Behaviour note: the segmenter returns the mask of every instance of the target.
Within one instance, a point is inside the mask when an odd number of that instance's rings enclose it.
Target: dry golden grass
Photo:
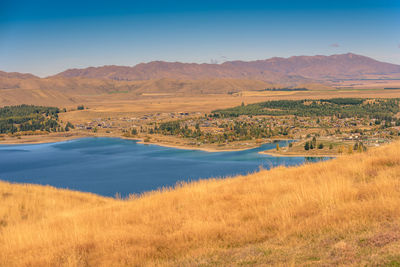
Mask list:
[[[144,96],[138,97],[130,94],[87,96],[82,101],[82,96],[72,104],[64,104],[68,109],[75,108],[79,104],[83,104],[91,109],[69,112],[60,114],[60,118],[65,121],[70,121],[76,124],[83,123],[98,118],[105,118],[136,117],[141,114],[145,114],[163,112],[203,112],[208,113],[216,109],[223,109],[241,105],[242,102],[248,104],[272,100],[288,100],[311,99],[317,99],[341,97],[382,98],[396,98],[400,97],[400,90],[344,90],[342,91],[309,91],[287,92],[251,92],[247,91],[233,95],[223,94],[196,95],[176,96]],[[62,105],[56,104],[60,107],[65,107]],[[2,97],[0,91],[0,101]]]
[[[371,265],[400,264],[400,141],[381,148],[373,149],[364,154],[356,154],[321,163],[289,168],[280,167],[269,171],[262,171],[251,175],[225,179],[214,179],[179,185],[174,189],[168,189],[125,200],[104,198],[89,194],[38,186],[0,183],[0,265],[7,266],[144,266],[165,265],[187,266],[230,265]]]

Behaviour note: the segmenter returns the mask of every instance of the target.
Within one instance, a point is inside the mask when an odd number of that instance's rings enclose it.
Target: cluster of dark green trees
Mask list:
[[[55,107],[48,107],[28,105],[20,105],[18,106],[7,106],[0,109],[0,133],[13,133],[21,131],[34,131],[38,130],[51,132],[60,130],[60,125],[58,121],[58,113],[61,111]],[[66,126],[73,128],[72,124]]]
[[[311,141],[307,141],[304,146],[304,148],[306,151],[318,148],[319,149],[323,149],[324,147],[323,143],[319,143],[317,146],[317,142],[316,137],[313,137]],[[363,152],[367,150],[367,147],[360,141],[356,141],[358,142],[354,143],[353,147],[349,147],[349,151]],[[329,146],[329,149],[333,149],[333,145],[331,143]],[[338,149],[341,153],[343,152],[343,148]]]
[[[184,137],[189,138],[198,138],[203,135],[203,133],[200,129],[199,123],[198,125],[197,123],[194,130],[191,129],[185,124],[181,121],[177,120],[179,121],[172,121],[160,123],[159,126],[155,125],[154,129],[150,129],[149,133],[152,134],[152,133],[156,133],[166,135],[171,135]]]
[[[324,145],[322,143],[318,144],[318,145],[317,147],[317,142],[316,137],[313,137],[311,141],[307,141],[304,146],[304,149],[307,150],[318,148],[319,149],[323,149],[324,147]]]
[[[253,138],[267,138],[275,136],[287,136],[289,133],[289,128],[286,126],[281,126],[272,128],[271,126],[264,122],[258,122],[234,121],[233,123],[227,124],[223,124],[222,126],[227,134],[232,136],[234,140],[249,140]]]
[[[333,99],[307,100],[278,100],[239,106],[227,109],[213,111],[213,113],[225,117],[236,117],[242,115],[268,115],[273,116],[292,115],[304,117],[325,116],[336,116],[340,118],[365,117],[388,121],[392,121],[394,120],[393,116],[400,111],[399,103],[399,99],[371,99],[349,98],[335,98]]]
[[[148,131],[151,134],[156,133],[166,135],[172,135],[187,138],[194,138],[205,143],[218,143],[235,141],[240,140],[242,141],[247,140],[263,138],[267,138],[275,136],[287,136],[289,132],[289,128],[284,126],[272,128],[265,123],[260,123],[240,121],[235,121],[231,123],[226,123],[218,126],[219,128],[224,129],[223,133],[211,134],[213,133],[201,131],[199,123],[196,124],[194,129],[189,128],[185,122],[177,120],[175,121],[164,122],[156,125]]]
[[[367,150],[367,147],[361,142],[356,142],[353,147],[353,151],[363,152]]]

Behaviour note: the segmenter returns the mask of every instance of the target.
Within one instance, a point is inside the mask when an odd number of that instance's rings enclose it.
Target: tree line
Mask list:
[[[11,133],[27,131],[36,131],[36,130],[52,132],[53,131],[59,131],[61,127],[58,121],[58,113],[61,111],[55,107],[49,107],[29,105],[19,105],[17,106],[7,106],[0,109],[0,133]],[[71,129],[71,124],[69,126]]]
[[[286,126],[272,127],[264,122],[257,122],[235,121],[228,123],[223,123],[217,127],[224,130],[222,133],[213,133],[202,131],[198,122],[193,127],[189,127],[184,120],[177,120],[175,121],[170,121],[156,124],[151,128],[146,131],[150,134],[156,134],[169,135],[187,138],[192,138],[205,143],[218,143],[249,140],[255,139],[268,138],[276,136],[287,136],[289,133],[289,128]],[[132,135],[137,134],[137,129],[132,130]]]
[[[394,120],[394,115],[400,111],[399,103],[399,99],[371,99],[349,98],[335,98],[331,99],[307,100],[279,100],[243,105],[232,108],[217,110],[213,111],[212,113],[222,117],[237,117],[241,115],[267,115],[274,116],[293,115],[303,117],[326,116],[336,116],[339,118],[366,117],[374,119],[389,121]]]

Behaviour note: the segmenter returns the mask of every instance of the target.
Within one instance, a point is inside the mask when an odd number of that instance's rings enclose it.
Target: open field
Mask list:
[[[105,198],[89,194],[40,186],[0,183],[0,252],[0,266],[112,266],[141,265],[155,266],[181,265],[297,265],[380,265],[397,266],[400,262],[400,143],[396,142],[365,153],[342,157],[326,162],[290,168],[282,167],[245,176],[223,179],[214,179],[180,185],[173,189],[150,193],[125,200]]]
[[[247,104],[271,100],[279,100],[286,99],[290,100],[307,99],[315,99],[345,97],[353,97],[372,98],[376,97],[387,98],[395,98],[400,97],[400,90],[385,90],[379,89],[377,90],[351,90],[317,91],[281,92],[244,92],[240,94],[231,95],[227,94],[175,96],[166,96],[138,97],[127,94],[123,98],[114,96],[103,97],[105,96],[87,97],[84,101],[66,105],[67,109],[75,108],[79,104],[83,104],[91,109],[87,110],[70,112],[62,114],[62,119],[77,123],[91,119],[104,116],[109,116],[113,117],[160,112],[210,112],[216,109],[220,109],[237,106],[243,102]]]
[[[365,88],[351,87],[349,81],[342,82],[344,87],[350,87],[336,90],[332,87],[320,84],[305,84],[309,91],[284,92],[278,91],[256,91],[271,86],[266,82],[247,80],[222,80],[196,81],[186,82],[191,86],[195,84],[195,89],[180,91],[181,82],[167,80],[122,82],[117,85],[112,80],[107,82],[89,79],[77,79],[67,80],[59,78],[54,80],[49,79],[37,80],[32,84],[24,79],[13,88],[0,90],[0,106],[27,104],[43,105],[47,106],[51,104],[60,108],[75,109],[79,105],[85,105],[91,109],[83,111],[63,114],[65,120],[69,120],[73,123],[81,123],[94,118],[108,116],[112,117],[129,116],[133,114],[142,114],[160,112],[209,112],[216,109],[221,109],[239,105],[243,102],[246,104],[270,100],[285,99],[302,99],[307,98],[311,99],[341,97],[378,97],[387,98],[400,96],[400,90],[384,90],[388,85],[375,80],[368,80],[363,82],[375,86]],[[147,89],[141,91],[133,90],[139,84]],[[219,92],[234,92],[232,93],[209,93],[214,91]],[[5,89],[10,85],[4,84]],[[390,83],[390,87],[395,86]]]
[[[400,80],[399,78],[395,79],[380,79],[375,77],[371,77],[373,78],[369,80],[368,79],[360,80],[344,80],[339,82],[333,83],[333,87],[334,86],[338,88],[346,88],[361,89],[366,88],[364,89],[369,89],[390,88],[400,88]]]

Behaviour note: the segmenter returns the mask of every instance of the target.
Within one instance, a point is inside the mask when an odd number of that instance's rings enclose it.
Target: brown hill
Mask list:
[[[89,98],[98,96],[102,98],[132,98],[149,93],[165,93],[173,95],[224,94],[250,90],[260,90],[269,87],[278,86],[271,83],[257,80],[239,79],[212,79],[192,80],[174,79],[166,78],[149,80],[133,81],[119,81],[108,79],[95,79],[75,77],[69,78],[60,77],[42,78],[15,78],[11,76],[4,75],[4,77],[0,77],[0,106],[20,104],[34,104],[47,105],[50,103],[57,106],[74,105],[85,102]]]
[[[84,69],[73,69],[67,70],[54,77],[78,77],[102,79],[109,79],[123,81],[146,80],[167,78],[172,79],[194,80],[222,78],[229,79],[254,79],[272,82],[283,83],[288,83],[305,82],[309,80],[295,75],[289,76],[275,72],[269,71],[265,71],[250,67],[246,68],[226,65],[214,64],[201,64],[191,63],[169,62],[156,61],[148,63],[142,63],[133,67],[121,66],[115,66],[91,67]]]
[[[170,93],[175,93],[206,94],[215,94],[237,92],[248,90],[258,90],[273,86],[272,83],[257,80],[239,79],[230,79],[226,78],[218,79],[186,80],[180,80],[164,78],[162,79],[143,81],[137,82],[134,91],[137,93],[155,93],[159,92]]]
[[[269,59],[249,62],[237,61],[223,63],[226,65],[242,68],[246,68],[250,67],[262,70],[276,72],[287,75],[299,75],[307,78],[316,79],[331,79],[346,78],[355,79],[362,78],[366,75],[373,74],[379,74],[386,75],[396,73],[400,75],[400,66],[398,65],[388,63],[380,62],[371,58],[351,53],[338,55],[326,56],[316,55],[318,56],[296,56],[288,58],[278,58],[278,57]]]
[[[222,78],[249,79],[254,79],[284,84],[303,83],[308,82],[312,79],[323,80],[330,79],[345,78],[358,79],[370,74],[391,74],[395,73],[400,75],[400,66],[393,64],[381,62],[375,60],[364,56],[349,53],[345,54],[328,56],[298,56],[287,58],[275,58],[247,62],[243,61],[232,61],[221,64],[203,64],[170,62],[156,61],[148,63],[142,63],[132,67],[122,66],[113,66],[91,67],[84,69],[70,69],[56,75],[58,77],[71,77],[102,78],[116,80],[144,80],[165,78],[180,79],[199,79]]]
[[[38,77],[31,74],[25,73],[12,72],[8,72],[0,71],[0,78],[12,78],[25,79],[38,78]]]
[[[89,95],[95,95],[107,93],[116,93],[121,92],[128,93],[132,92],[137,94],[144,93],[190,93],[194,94],[211,93],[220,93],[237,92],[245,90],[257,90],[273,86],[279,86],[272,83],[258,80],[221,78],[219,79],[202,79],[192,80],[165,78],[148,80],[128,81],[118,81],[110,79],[100,79],[75,77],[67,78],[57,76],[43,79],[38,78],[24,79],[16,78],[0,77],[0,92],[8,89],[41,90],[54,90],[60,93],[68,94]]]

